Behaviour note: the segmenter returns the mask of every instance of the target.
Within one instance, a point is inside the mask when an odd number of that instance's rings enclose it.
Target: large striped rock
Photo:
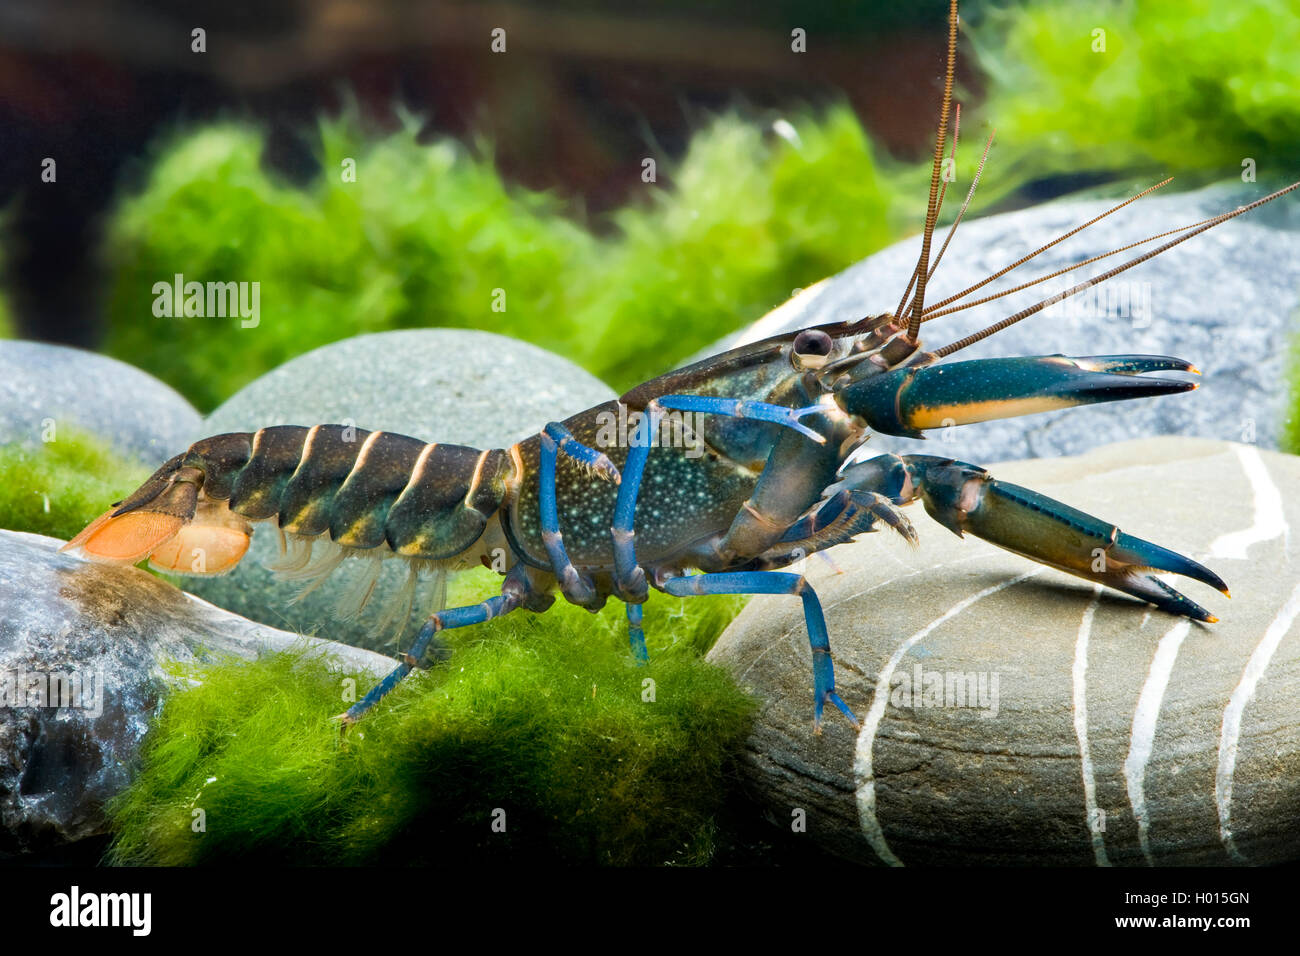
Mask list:
[[[922,544],[914,551],[896,536],[874,535],[830,552],[842,573],[813,558],[806,569],[825,606],[841,694],[864,723],[860,734],[834,713],[820,738],[812,736],[810,655],[798,601],[780,597],[755,598],[710,654],[760,695],[764,708],[747,748],[747,777],[777,819],[804,822],[809,837],[844,858],[893,864],[1265,864],[1300,858],[1300,554],[1300,458],[1225,442],[1164,438],[1107,446],[1077,458],[1031,460],[996,466],[994,475],[1034,488],[1204,562],[1228,580],[1233,600],[1186,579],[1169,579],[1222,619],[1214,625],[1193,624],[968,537],[962,541],[912,507]],[[975,690],[963,703],[957,690]]]

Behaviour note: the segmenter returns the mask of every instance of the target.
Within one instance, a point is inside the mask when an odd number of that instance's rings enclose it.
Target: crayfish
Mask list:
[[[1034,253],[942,302],[927,305],[926,289],[948,241],[931,261],[932,238],[947,182],[939,185],[951,106],[957,23],[956,0],[949,13],[947,70],[920,256],[896,310],[859,320],[811,327],[733,349],[637,386],[618,400],[579,412],[506,449],[482,450],[337,425],[281,426],[204,438],[160,467],[139,489],[94,521],[65,546],[96,560],[192,573],[199,553],[204,574],[229,570],[246,554],[252,522],[272,521],[296,548],[290,571],[305,568],[313,543],[328,547],[321,574],[352,554],[406,559],[412,572],[455,570],[503,557],[501,592],[479,604],[433,612],[396,669],[342,716],[345,724],[358,720],[415,667],[439,630],[475,625],[519,609],[544,611],[558,591],[570,602],[596,611],[612,596],[625,602],[633,654],[646,658],[641,611],[651,587],[678,597],[732,592],[799,596],[812,649],[815,729],[830,703],[856,727],[854,712],[836,693],[829,637],[818,598],[802,575],[784,570],[802,557],[886,527],[912,541],[917,533],[901,508],[916,500],[940,524],[1198,621],[1215,621],[1205,609],[1150,573],[1172,571],[1228,594],[1221,577],[1199,563],[1030,490],[997,480],[977,465],[929,455],[856,456],[872,432],[920,438],[925,430],[1096,403],[1159,396],[1194,389],[1194,382],[1149,373],[1197,373],[1184,359],[1152,355],[1042,356],[944,362],[963,348],[1299,186],[1294,185],[1240,208],[1150,239],[1175,238],[958,341],[930,351],[923,348],[919,328],[954,302],[1033,258]],[[947,239],[970,203],[969,193]],[[670,423],[679,440],[664,438]]]

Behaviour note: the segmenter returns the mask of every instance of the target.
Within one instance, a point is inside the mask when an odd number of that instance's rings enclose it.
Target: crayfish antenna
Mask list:
[[[1217,215],[1199,221],[1164,231],[1087,258],[1015,286],[960,304],[943,307],[949,303],[961,298],[992,280],[995,276],[927,309],[923,317],[923,323],[941,317],[994,301],[1027,289],[1094,263],[1153,241],[1182,233],[1217,219]],[[1010,271],[1009,267],[998,274],[1003,275]]]
[[[936,350],[933,354],[936,359],[949,355],[1021,321],[1062,300],[1103,282],[1146,261],[1203,232],[1300,188],[1299,181],[1250,203],[1214,217],[1200,225],[1189,229],[1175,239],[1059,293],[964,338]]]
[[[944,148],[951,104],[955,67],[958,15],[957,0],[950,0],[948,52],[940,120],[934,155],[929,198],[921,251],[914,275],[916,290],[911,307],[911,316],[908,328],[908,339],[915,343],[921,322],[926,284],[929,274],[929,263],[930,249],[938,212]]]
[[[969,190],[954,220],[950,225],[939,251],[930,267],[929,277],[932,278],[969,206],[977,189],[997,130],[992,130],[983,151]],[[954,136],[954,160],[955,158],[956,135]]]
[[[1122,209],[1172,181],[1172,176],[1149,187],[1052,240],[967,288],[931,306],[922,321],[926,321],[935,311],[961,299],[1025,264],[1042,253],[1077,234],[1092,225]]]
[[[897,307],[892,315],[901,317],[906,309],[911,309],[912,294],[920,267],[920,260],[914,267]],[[955,164],[955,158],[960,129],[960,104],[956,104],[954,108],[954,132],[950,158]],[[940,189],[936,211],[936,221],[946,196],[947,182],[946,176]],[[929,270],[929,277],[933,277],[934,265]],[[935,263],[937,266],[938,256]]]

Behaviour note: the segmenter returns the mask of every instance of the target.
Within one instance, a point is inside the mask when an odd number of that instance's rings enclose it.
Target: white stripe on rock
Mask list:
[[[1250,482],[1253,496],[1254,520],[1250,528],[1222,535],[1211,544],[1210,557],[1246,560],[1249,546],[1280,536],[1289,536],[1289,528],[1283,508],[1281,492],[1271,478],[1257,448],[1246,445],[1235,445],[1234,449]]]
[[[1300,583],[1298,583],[1250,656],[1241,679],[1232,694],[1223,716],[1218,755],[1218,767],[1216,775],[1215,796],[1220,825],[1220,835],[1225,848],[1231,858],[1239,862],[1247,862],[1235,845],[1231,823],[1231,806],[1236,757],[1243,714],[1283,637],[1287,634],[1300,612]]]
[[[982,599],[1035,576],[1043,568],[1035,568],[1026,573],[984,589],[962,600],[900,644],[880,672],[871,707],[864,721],[857,740],[854,771],[858,784],[856,793],[861,829],[882,862],[892,866],[903,866],[902,862],[890,849],[876,814],[876,797],[873,762],[875,740],[889,700],[892,675],[908,651],[939,627]]]
[[[1134,712],[1129,751],[1124,763],[1125,780],[1133,814],[1137,823],[1140,847],[1148,865],[1154,865],[1149,843],[1149,817],[1145,796],[1145,773],[1151,755],[1158,718],[1164,694],[1181,644],[1190,630],[1191,619],[1183,618],[1164,634],[1158,645]]]
[[[1124,765],[1126,783],[1131,806],[1138,826],[1139,843],[1148,865],[1154,865],[1149,843],[1149,816],[1145,795],[1145,773],[1151,754],[1155,731],[1165,690],[1182,642],[1190,630],[1191,620],[1183,619],[1166,633],[1158,645],[1134,713],[1129,752]],[[1208,554],[1197,559],[1247,559],[1249,546],[1281,536],[1289,538],[1289,527],[1284,514],[1280,492],[1271,478],[1257,448],[1246,445],[1235,445],[1234,449],[1251,487],[1253,503],[1253,521],[1248,528],[1222,535],[1213,541]],[[1225,809],[1221,802],[1220,815],[1222,834]],[[1220,800],[1220,782],[1216,781],[1216,803]],[[1230,799],[1231,786],[1229,770],[1226,799]],[[1221,743],[1220,776],[1223,770],[1224,760]],[[1235,761],[1235,735],[1232,746]],[[1225,712],[1225,726],[1229,715]]]
[[[1104,825],[1098,812],[1094,771],[1089,745],[1086,679],[1089,641],[1094,617],[1099,605],[1102,591],[1101,585],[1094,585],[1092,598],[1083,614],[1077,635],[1072,673],[1074,727],[1080,750],[1086,817],[1096,864],[1102,866],[1110,866],[1104,843]]]

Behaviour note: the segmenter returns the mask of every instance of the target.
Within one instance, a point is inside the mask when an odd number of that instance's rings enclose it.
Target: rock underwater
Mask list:
[[[390,658],[345,645],[317,641],[250,622],[184,593],[138,569],[90,563],[57,551],[63,542],[43,536],[0,530],[0,694],[4,699],[0,708],[0,860],[43,854],[106,831],[102,805],[131,781],[137,751],[160,705],[166,684],[159,662],[211,654],[229,654],[248,659],[305,643],[334,657],[346,673],[380,676],[393,669]]]
[[[1204,563],[1227,580],[1232,600],[1187,579],[1168,577],[1221,621],[1197,624],[1007,552],[969,534],[960,540],[915,506],[908,509],[922,540],[915,551],[894,534],[872,534],[829,552],[843,574],[813,557],[806,572],[824,604],[841,695],[864,724],[858,735],[839,714],[829,712],[822,737],[813,737],[809,646],[798,601],[783,597],[754,597],[709,655],[759,695],[763,708],[743,758],[747,784],[778,821],[803,808],[809,837],[840,857],[866,862],[917,865],[1193,865],[1266,864],[1300,860],[1300,712],[1295,705],[1300,669],[1300,524],[1300,458],[1216,440],[1160,438],[1105,446],[1082,457],[1023,461],[989,468],[994,476],[1033,488]]]
[[[153,468],[167,460],[199,425],[201,415],[175,390],[147,373],[118,360],[76,348],[37,342],[0,340],[0,444],[15,442],[38,446],[68,424],[101,438],[117,453]]]

